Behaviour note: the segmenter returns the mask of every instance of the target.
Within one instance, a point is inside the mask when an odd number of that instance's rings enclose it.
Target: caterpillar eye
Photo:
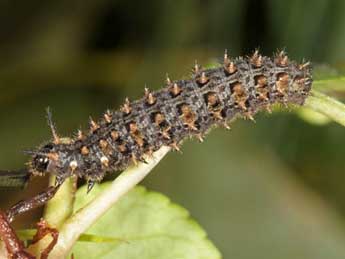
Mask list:
[[[47,158],[41,158],[40,157],[39,162],[45,164],[49,162],[49,159]]]

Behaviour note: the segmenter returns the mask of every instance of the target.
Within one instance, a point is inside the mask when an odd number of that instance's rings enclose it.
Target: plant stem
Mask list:
[[[136,166],[132,166],[126,170],[112,182],[110,186],[88,204],[73,215],[59,228],[59,240],[49,256],[50,259],[55,259],[66,258],[70,252],[74,244],[80,236],[83,233],[94,223],[124,195],[142,180],[159,162],[171,149],[168,147],[164,146],[153,154],[152,158],[147,159],[147,163],[140,163]],[[45,247],[44,241],[40,247]]]
[[[75,195],[77,184],[76,186],[77,178],[75,177],[71,177],[65,180],[65,181],[51,200],[46,204],[44,211],[44,218],[52,227],[57,228],[61,226],[65,221],[69,217],[72,215]],[[53,185],[55,182],[55,176],[51,176],[48,184]]]
[[[315,111],[327,116],[333,120],[344,126],[345,126],[345,105],[337,100],[330,97],[317,91],[313,90],[310,95],[307,99],[305,103],[305,106]]]

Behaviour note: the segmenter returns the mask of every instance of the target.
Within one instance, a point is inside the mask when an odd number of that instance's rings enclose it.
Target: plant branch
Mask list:
[[[73,207],[76,189],[77,187],[77,177],[71,177],[66,179],[52,199],[46,204],[44,211],[44,219],[52,226],[56,228],[60,227],[64,222],[67,218],[71,216],[73,211]],[[51,176],[49,182],[50,185],[54,185],[55,181],[55,176]]]
[[[345,126],[345,105],[342,103],[333,98],[314,90],[313,90],[310,95],[307,99],[305,103],[305,106],[328,117],[342,125]]]

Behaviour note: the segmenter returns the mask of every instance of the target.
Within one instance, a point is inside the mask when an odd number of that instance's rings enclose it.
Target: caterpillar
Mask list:
[[[144,95],[141,99],[131,102],[127,98],[119,110],[113,111],[107,110],[99,121],[90,120],[90,127],[89,132],[85,133],[78,131],[77,136],[67,142],[62,140],[57,134],[48,111],[48,122],[52,130],[53,140],[30,152],[32,156],[29,166],[29,171],[34,175],[42,175],[46,173],[56,174],[58,187],[67,177],[75,175],[86,180],[88,193],[96,182],[101,181],[107,172],[120,171],[139,161],[144,161],[143,154],[150,154],[164,145],[169,146],[176,150],[180,149],[181,142],[188,137],[195,137],[201,141],[206,133],[214,126],[222,126],[229,128],[228,123],[239,117],[251,119],[260,110],[270,110],[271,104],[291,104],[302,105],[310,92],[312,83],[312,70],[309,62],[301,64],[290,60],[284,51],[276,53],[272,58],[260,55],[257,50],[250,56],[234,58],[230,58],[225,50],[223,61],[215,68],[204,69],[196,63],[190,78],[181,80],[171,80],[167,77],[164,87],[160,90],[152,92],[146,88]],[[11,216],[25,209],[20,206],[12,209]],[[56,189],[50,189],[51,193],[46,197],[54,195]]]

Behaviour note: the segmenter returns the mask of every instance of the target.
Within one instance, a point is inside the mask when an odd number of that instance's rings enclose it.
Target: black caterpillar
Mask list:
[[[238,117],[253,119],[253,115],[263,109],[270,110],[271,105],[277,103],[302,105],[310,92],[312,80],[310,63],[298,64],[288,59],[287,55],[283,52],[278,53],[272,58],[261,56],[256,50],[253,55],[248,57],[229,58],[225,51],[223,63],[219,67],[208,69],[203,69],[196,64],[190,79],[172,81],[167,78],[165,87],[152,93],[146,88],[144,97],[131,103],[127,98],[121,109],[116,111],[107,111],[101,119],[97,122],[90,120],[90,130],[86,135],[79,131],[76,138],[66,143],[57,136],[49,114],[48,119],[53,135],[53,141],[41,147],[37,150],[29,152],[34,156],[28,166],[33,175],[41,175],[48,172],[57,175],[57,185],[61,184],[67,177],[74,175],[85,178],[88,182],[88,192],[92,189],[94,183],[100,181],[107,172],[122,170],[128,167],[129,163],[136,163],[143,160],[143,154],[150,154],[164,145],[170,146],[178,150],[181,142],[187,137],[194,136],[201,140],[208,130],[217,125],[228,127],[226,123]],[[12,214],[17,214],[18,210],[13,209]]]

